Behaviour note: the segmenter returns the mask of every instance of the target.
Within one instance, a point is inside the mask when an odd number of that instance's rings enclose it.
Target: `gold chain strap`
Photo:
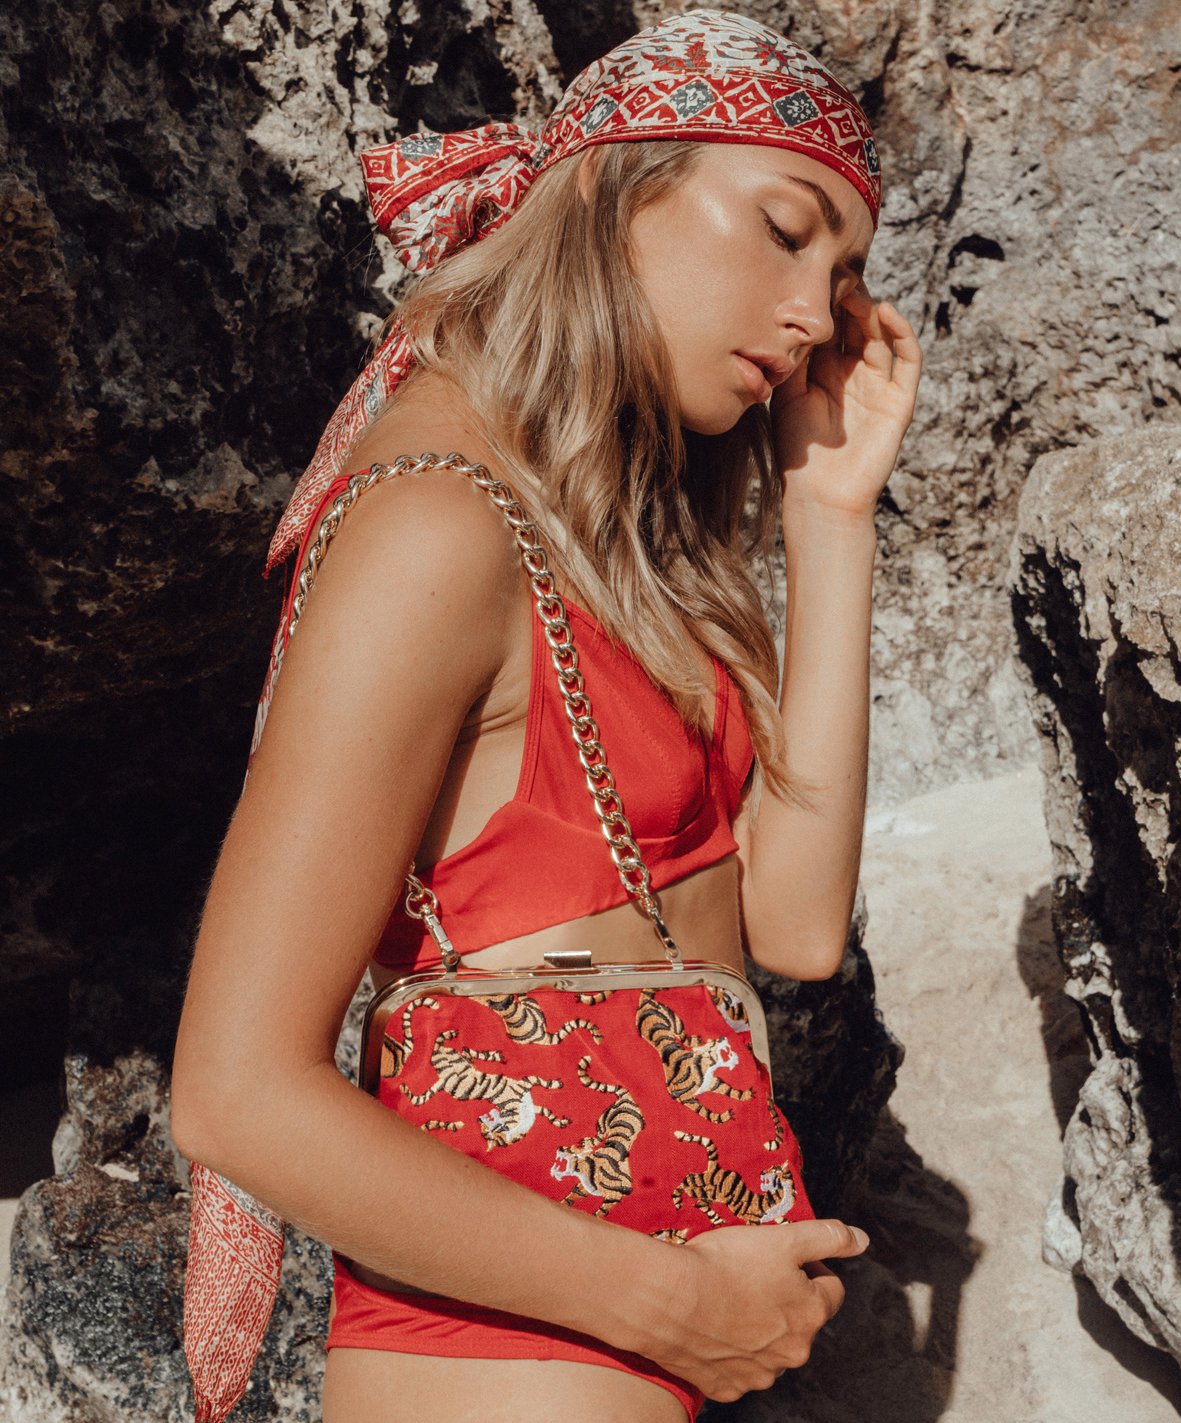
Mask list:
[[[426,452],[415,459],[402,455],[391,465],[376,464],[352,477],[322,518],[299,574],[289,622],[276,657],[276,677],[284,649],[301,617],[317,571],[344,516],[366,489],[387,478],[441,468],[464,474],[489,495],[511,527],[533,592],[536,611],[541,619],[580,761],[600,826],[621,882],[649,917],[671,963],[681,965],[681,955],[662,918],[659,897],[650,885],[650,873],[634,836],[604,750],[585,687],[564,602],[559,594],[539,532],[509,486],[492,475],[484,465],[467,463],[457,452],[443,458]],[[435,893],[415,876],[413,861],[406,877],[405,912],[427,924],[448,970],[454,970],[460,958],[442,927]]]

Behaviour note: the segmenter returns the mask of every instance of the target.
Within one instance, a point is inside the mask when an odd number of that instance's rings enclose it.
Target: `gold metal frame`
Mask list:
[[[380,1059],[383,1036],[388,1019],[413,998],[421,995],[472,997],[534,992],[541,988],[578,992],[643,987],[687,987],[693,985],[711,985],[730,990],[743,1002],[749,1020],[752,1050],[771,1075],[770,1053],[764,1011],[756,990],[742,973],[732,967],[707,960],[682,960],[676,965],[660,960],[637,962],[604,963],[556,968],[541,966],[504,969],[482,969],[470,965],[453,972],[428,971],[392,980],[377,991],[368,1005],[362,1022],[359,1085],[371,1095],[376,1095],[380,1079]]]

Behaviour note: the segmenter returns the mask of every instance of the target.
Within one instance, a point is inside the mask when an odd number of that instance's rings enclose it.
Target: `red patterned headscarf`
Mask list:
[[[419,132],[361,154],[367,192],[377,227],[393,244],[400,261],[413,273],[429,271],[451,254],[494,231],[510,217],[534,180],[557,162],[595,144],[656,138],[771,145],[795,149],[831,167],[855,186],[867,203],[876,230],[880,207],[880,165],[869,121],[855,98],[807,51],[755,20],[715,10],[695,10],[663,20],[621,44],[586,68],[572,83],[537,134],[513,123],[494,123],[459,133]],[[414,360],[402,323],[397,322],[338,406],[277,527],[268,552],[264,575],[297,548],[323,493],[341,472],[362,429],[385,405]]]
[[[507,221],[534,180],[556,162],[594,144],[657,138],[772,145],[795,149],[836,169],[862,193],[877,227],[880,204],[880,168],[869,121],[853,96],[806,51],[755,20],[714,10],[696,10],[666,19],[613,49],[578,75],[537,135],[511,123],[492,123],[460,134],[416,133],[362,154],[368,197],[377,223],[409,270],[420,274]],[[204,1165],[192,1162],[189,1248],[184,1310],[184,1347],[195,1389],[197,1423],[220,1423],[244,1394],[277,1295],[283,1251],[284,1223],[261,1203]],[[324,493],[344,468],[360,431],[383,407],[414,361],[406,332],[397,321],[334,414],[277,527],[266,561],[265,574],[299,546]],[[251,759],[262,732],[285,640],[285,619],[281,619],[258,709]]]

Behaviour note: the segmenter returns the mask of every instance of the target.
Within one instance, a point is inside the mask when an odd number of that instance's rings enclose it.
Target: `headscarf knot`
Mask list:
[[[476,129],[444,134],[426,130],[361,153],[366,192],[378,229],[390,239],[399,260],[413,273],[424,273],[466,245],[489,234],[512,213],[536,175],[540,141],[531,131],[511,122],[491,122]]]

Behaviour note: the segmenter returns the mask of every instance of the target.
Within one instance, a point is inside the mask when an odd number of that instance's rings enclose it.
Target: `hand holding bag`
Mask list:
[[[582,773],[619,880],[649,918],[664,952],[661,960],[593,962],[590,950],[549,951],[542,966],[487,970],[464,965],[442,926],[437,898],[409,868],[405,909],[424,922],[440,951],[441,966],[389,982],[370,1000],[362,1030],[360,1085],[390,1109],[466,1154],[557,1201],[677,1244],[720,1225],[785,1223],[815,1216],[803,1188],[801,1148],[773,1098],[766,1026],[760,1000],[742,972],[710,959],[685,960],[667,927],[600,741],[565,611],[535,526],[509,488],[481,466],[428,454],[353,475],[325,514],[303,561],[288,619],[280,630],[255,737],[255,747],[285,646],[299,620],[327,545],[360,495],[380,480],[437,467],[463,472],[488,493],[512,528],[545,630]],[[193,1163],[193,1208],[185,1308],[185,1347],[199,1402],[198,1423],[218,1423],[241,1397],[270,1313],[282,1250],[282,1222],[224,1179]],[[427,1292],[390,1281],[340,1257],[362,1280],[418,1294]]]

